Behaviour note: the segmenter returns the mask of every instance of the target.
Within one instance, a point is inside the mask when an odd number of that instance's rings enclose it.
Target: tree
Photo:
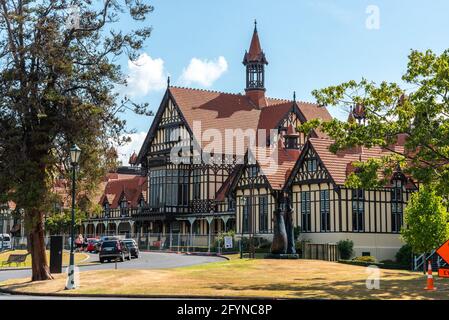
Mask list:
[[[88,0],[73,1],[61,0],[0,0],[0,193],[3,197],[15,201],[18,207],[24,209],[27,234],[30,243],[32,260],[32,281],[51,279],[45,252],[43,226],[43,215],[50,207],[51,184],[58,176],[69,177],[68,149],[75,143],[83,150],[77,177],[79,188],[85,197],[95,188],[96,182],[105,173],[112,142],[122,143],[127,140],[126,122],[120,118],[120,112],[130,109],[140,114],[148,114],[148,105],[136,104],[126,98],[120,100],[116,88],[120,85],[126,85],[126,79],[116,62],[121,55],[134,61],[152,29],[142,24],[154,7],[139,0],[93,2]],[[129,15],[135,22],[134,29],[127,30],[117,22],[125,15]]]
[[[349,109],[354,107],[364,110],[366,122],[332,120],[325,122],[318,119],[307,122],[298,129],[308,134],[312,128],[318,128],[328,134],[335,141],[330,150],[334,152],[350,147],[359,146],[369,147],[380,146],[391,151],[391,155],[378,160],[355,164],[362,169],[351,175],[347,182],[353,187],[370,187],[383,184],[381,180],[391,174],[393,169],[399,164],[405,173],[415,180],[425,184],[434,183],[439,194],[446,198],[449,193],[449,50],[444,51],[440,56],[431,51],[421,52],[412,50],[409,56],[407,69],[402,79],[409,90],[402,89],[399,84],[383,82],[378,85],[363,78],[359,83],[354,80],[312,92],[319,104]],[[392,146],[398,141],[398,137],[405,137],[405,151]],[[385,171],[385,175],[372,174],[380,171]]]
[[[421,186],[420,190],[412,195],[405,210],[405,214],[404,218],[405,224],[401,231],[401,235],[405,242],[410,245],[414,253],[428,253],[435,249],[449,239],[449,215],[443,203],[443,199],[437,195],[434,187],[430,185]]]
[[[69,234],[71,227],[71,209],[65,209],[61,212],[57,212],[53,213],[47,217],[46,216],[45,223],[45,229],[52,234]],[[81,226],[81,222],[87,215],[79,210],[75,210],[75,227]]]

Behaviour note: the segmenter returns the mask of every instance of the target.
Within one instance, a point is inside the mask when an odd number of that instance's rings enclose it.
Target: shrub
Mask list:
[[[402,265],[406,266],[410,266],[412,262],[412,247],[408,244],[406,244],[402,246],[396,254],[395,259],[396,257],[396,262]]]
[[[356,257],[351,261],[360,262],[374,263],[376,262],[376,258],[372,256],[358,256],[360,257]]]
[[[342,240],[337,243],[337,246],[340,254],[340,258],[344,260],[349,260],[351,257],[353,253],[353,246],[354,244],[352,240],[346,239],[347,240]]]
[[[299,238],[300,234],[300,232],[301,228],[297,226],[298,227],[294,227],[293,233],[294,231],[294,239],[297,240]]]

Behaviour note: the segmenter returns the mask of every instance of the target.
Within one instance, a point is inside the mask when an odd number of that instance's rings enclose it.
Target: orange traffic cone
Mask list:
[[[432,267],[430,259],[428,262],[428,270],[427,281],[427,285],[425,289],[426,290],[433,291],[437,289],[438,288],[434,287],[434,283],[432,273]]]

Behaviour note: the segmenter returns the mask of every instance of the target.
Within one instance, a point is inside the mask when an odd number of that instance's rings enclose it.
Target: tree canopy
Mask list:
[[[406,226],[402,228],[401,235],[405,242],[410,245],[414,253],[428,253],[437,248],[442,244],[449,239],[449,225],[448,223],[449,215],[444,205],[441,197],[437,195],[434,187],[430,186],[424,186],[417,192],[412,195],[408,204],[405,210],[405,214],[404,219]]]
[[[319,128],[330,136],[335,142],[332,147],[332,151],[358,146],[370,147],[379,146],[391,151],[391,155],[378,160],[355,164],[362,169],[350,176],[348,183],[355,187],[370,187],[383,184],[379,177],[389,175],[399,163],[404,172],[418,182],[426,184],[435,184],[438,193],[447,196],[449,191],[449,49],[438,55],[430,50],[423,52],[412,50],[408,58],[407,70],[402,77],[404,84],[383,82],[379,84],[363,79],[358,82],[354,80],[312,92],[320,105],[345,108],[346,109],[360,107],[364,110],[366,120],[363,124],[356,121],[343,121],[336,119],[327,122],[317,119],[308,122],[299,127],[300,131],[307,133],[313,128]],[[405,151],[394,147],[399,136],[406,136]],[[376,170],[384,171],[386,175],[373,174]]]
[[[128,0],[124,1],[106,0],[100,2],[55,0],[32,1],[28,0],[0,0],[0,193],[3,199],[14,200],[25,212],[27,229],[32,248],[33,266],[33,280],[50,279],[43,244],[43,213],[50,207],[51,189],[54,178],[68,176],[68,150],[75,142],[82,150],[78,176],[79,184],[85,195],[92,190],[111,162],[109,156],[112,142],[123,142],[127,127],[120,115],[127,108],[141,114],[148,113],[148,106],[136,104],[125,98],[119,98],[117,87],[126,84],[126,78],[116,61],[123,55],[134,61],[152,31],[144,21],[154,8],[142,0]],[[118,23],[123,16],[130,16],[135,23],[127,31]]]

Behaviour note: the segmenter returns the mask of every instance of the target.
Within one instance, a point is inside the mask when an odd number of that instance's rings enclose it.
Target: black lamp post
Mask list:
[[[75,210],[75,202],[76,172],[76,168],[78,164],[81,152],[81,149],[77,145],[73,145],[70,151],[70,157],[72,169],[72,199],[71,222],[71,228],[70,251],[70,259],[68,276],[68,280],[66,286],[66,290],[74,289],[76,288],[75,279],[74,254],[74,248]]]

